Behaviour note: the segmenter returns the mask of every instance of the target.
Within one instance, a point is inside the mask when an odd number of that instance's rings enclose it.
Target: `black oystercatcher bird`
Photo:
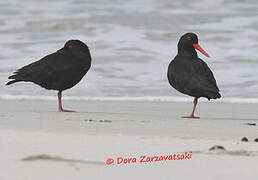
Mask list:
[[[194,103],[193,110],[190,116],[185,116],[182,118],[200,118],[195,116],[194,115],[195,110],[198,100],[198,98],[203,97],[207,98],[208,100],[212,99],[216,99],[221,97],[217,84],[212,72],[205,62],[199,58],[195,49],[199,50],[203,54],[208,57],[210,57],[201,47],[198,43],[198,38],[196,34],[192,33],[185,33],[180,39],[178,43],[178,53],[174,59],[170,63],[168,67],[168,72],[167,74],[170,85],[180,92],[194,97]]]
[[[61,100],[62,96],[62,91],[71,88],[77,84],[83,77],[87,73],[91,66],[91,57],[90,52],[86,44],[79,40],[70,40],[65,43],[64,47],[57,51],[40,59],[40,60],[23,67],[14,72],[14,75],[10,76],[9,79],[13,79],[5,85],[9,85],[18,82],[23,81],[28,82],[32,82],[46,89],[51,90],[58,90],[58,96],[59,112],[74,112],[72,111],[63,109]]]

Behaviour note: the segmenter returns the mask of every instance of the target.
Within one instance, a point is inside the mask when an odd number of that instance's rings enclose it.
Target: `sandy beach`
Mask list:
[[[26,1],[14,0],[10,1],[0,0],[0,63],[0,180],[146,180],[258,180],[258,114],[258,0],[182,0],[178,1],[168,0],[110,0],[70,0],[64,1],[40,0]],[[180,117],[190,115],[193,107],[193,97],[218,98],[220,93],[222,98],[210,101],[200,98],[195,114],[201,119],[183,119]],[[63,109],[75,110],[75,113],[58,113],[57,91],[63,90]],[[14,82],[23,81],[11,85],[10,81]],[[203,60],[206,64],[202,63],[197,57]]]
[[[134,178],[141,179],[226,179],[256,179],[258,175],[257,169],[258,155],[258,143],[253,140],[258,137],[258,123],[257,104],[239,103],[200,102],[197,113],[202,119],[181,119],[180,115],[186,115],[191,111],[192,103],[180,102],[130,101],[86,101],[64,100],[64,106],[78,111],[74,113],[58,113],[56,101],[26,100],[1,100],[0,125],[0,180],[57,179],[130,179]],[[164,156],[186,152],[191,152],[191,159],[153,161],[149,162],[140,162],[141,156],[151,157],[156,156]],[[126,163],[118,161],[117,157],[123,158],[135,158],[136,162]],[[215,145],[223,146],[226,150],[208,150]],[[105,164],[109,157],[115,161],[109,165]],[[247,137],[250,142],[241,142],[242,137]]]

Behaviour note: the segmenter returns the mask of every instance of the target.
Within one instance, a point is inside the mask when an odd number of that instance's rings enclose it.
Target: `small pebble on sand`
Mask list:
[[[246,125],[252,126],[256,126],[256,123],[246,123]]]
[[[210,151],[217,150],[226,150],[223,146],[217,145],[215,145],[209,149]]]
[[[248,141],[247,137],[244,137],[240,140],[243,142],[248,142]]]

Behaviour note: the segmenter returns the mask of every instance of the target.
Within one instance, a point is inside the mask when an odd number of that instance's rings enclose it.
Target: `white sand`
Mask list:
[[[231,104],[215,102],[206,103],[201,102],[198,107],[197,115],[201,116],[200,120],[181,119],[180,115],[188,115],[192,107],[191,103],[156,102],[90,101],[64,101],[64,107],[79,111],[75,113],[57,113],[57,101],[12,101],[0,100],[0,180],[36,180],[54,179],[58,180],[103,179],[180,179],[226,179],[258,179],[258,142],[252,142],[258,135],[258,104]],[[159,162],[120,164],[105,165],[106,158],[129,157],[136,157],[138,162],[140,156],[167,155],[187,151],[192,151],[192,159],[186,160],[175,160]],[[220,145],[226,148],[226,151],[209,151],[208,149],[215,145]],[[250,142],[240,142],[245,135]],[[245,123],[256,123],[256,126],[250,126]]]

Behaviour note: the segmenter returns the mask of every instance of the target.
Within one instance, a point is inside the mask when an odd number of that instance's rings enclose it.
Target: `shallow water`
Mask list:
[[[177,53],[176,45],[179,38],[183,33],[191,31],[196,32],[199,36],[200,45],[213,57],[208,59],[199,53],[200,57],[206,61],[214,73],[223,97],[227,98],[244,100],[258,97],[258,1],[254,0],[183,0],[179,1],[163,0],[132,0],[128,1],[122,0],[69,0],[65,1],[57,0],[51,1],[27,0],[22,2],[17,0],[7,1],[0,0],[0,45],[1,49],[0,58],[0,98],[55,98],[56,91],[47,91],[30,83],[21,83],[6,87],[7,77],[16,69],[31,62],[38,60],[42,57],[61,48],[67,39],[79,39],[87,43],[90,48],[93,60],[92,68],[78,85],[64,93],[67,98],[98,98],[129,97],[144,99],[169,99],[169,97],[187,97],[177,92],[168,85],[166,74],[168,65]]]

